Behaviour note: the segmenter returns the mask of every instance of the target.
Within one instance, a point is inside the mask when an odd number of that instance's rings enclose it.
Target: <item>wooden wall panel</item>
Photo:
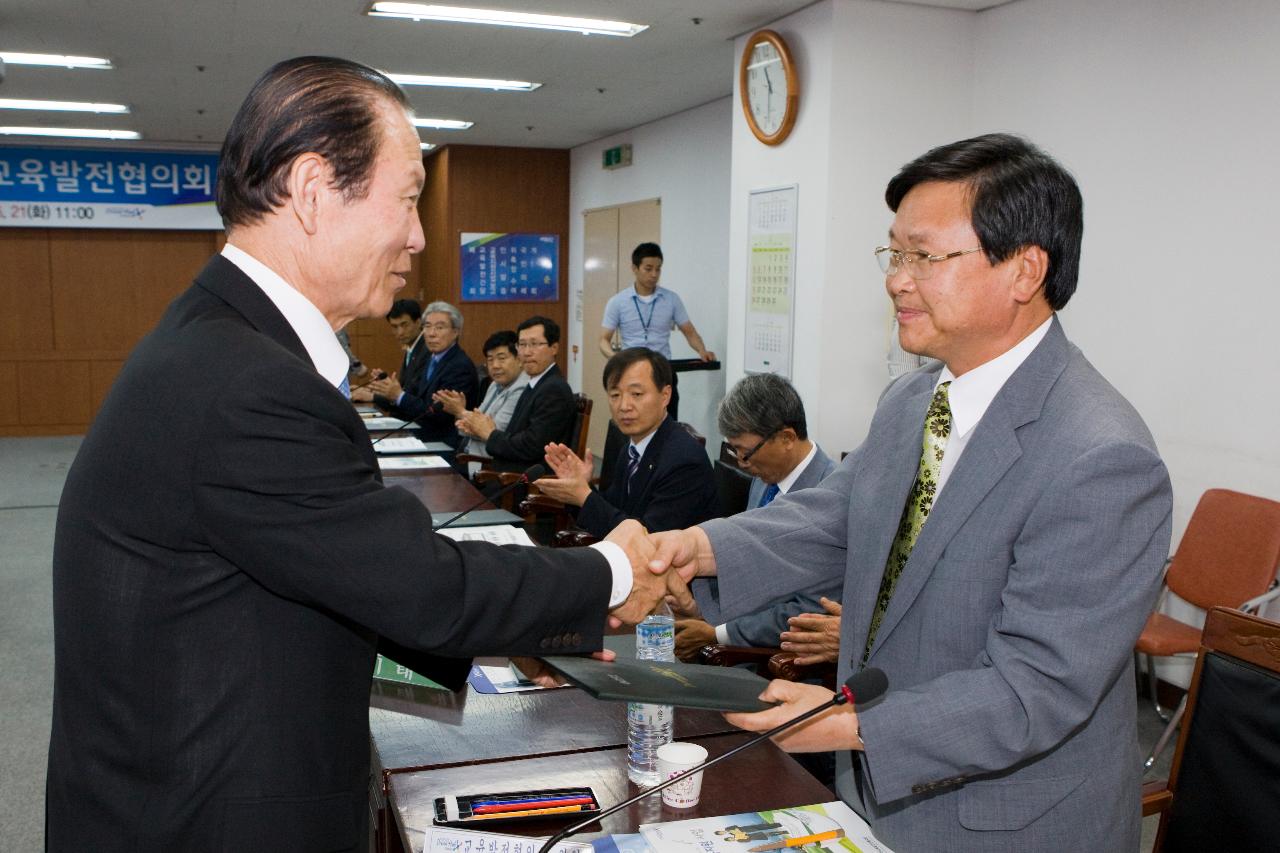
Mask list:
[[[552,318],[564,329],[567,317],[567,278],[569,203],[569,154],[567,150],[452,145],[427,158],[428,176],[421,209],[428,235],[423,279],[428,301],[439,298],[460,306],[465,318],[462,346],[474,360],[482,359],[481,346],[490,333],[500,329],[514,329],[519,322],[536,313]],[[550,233],[560,235],[560,299],[553,303],[460,303],[459,234],[474,231]],[[562,340],[559,362],[563,370],[567,364],[567,341]],[[447,199],[447,209],[441,210],[441,197]]]
[[[171,232],[112,230],[63,230],[50,233],[50,262],[53,281],[54,327],[55,348],[61,351],[88,350],[130,350],[155,324],[170,301],[187,287],[214,250],[215,240],[212,232]]]
[[[87,361],[28,361],[18,363],[18,399],[20,423],[25,426],[66,425],[88,424],[91,416],[91,363]]]
[[[12,427],[20,424],[19,413],[17,370],[17,364],[13,362],[0,362],[0,426],[7,426]]]
[[[90,371],[91,417],[95,417],[123,364],[124,360],[101,360],[92,362]]]
[[[7,229],[0,229],[0,351],[23,352],[33,350],[48,350],[53,348],[53,314],[47,237],[49,229]]]

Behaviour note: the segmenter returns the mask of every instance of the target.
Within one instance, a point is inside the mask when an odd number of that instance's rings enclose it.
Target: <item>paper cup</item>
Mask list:
[[[705,762],[708,756],[707,750],[700,745],[683,742],[673,742],[661,746],[656,753],[658,773],[661,781],[665,781],[678,774]],[[662,790],[662,799],[665,805],[675,808],[689,808],[695,806],[699,801],[703,772],[698,772]]]

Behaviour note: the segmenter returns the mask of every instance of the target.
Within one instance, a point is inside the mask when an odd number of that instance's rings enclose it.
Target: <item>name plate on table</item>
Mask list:
[[[377,441],[373,446],[378,455],[395,454],[432,454],[455,453],[454,448],[443,442],[424,442],[414,436],[393,436]]]
[[[400,418],[381,416],[375,416],[373,417],[362,417],[362,421],[369,431],[393,431],[405,428],[413,428],[413,422],[407,422]]]

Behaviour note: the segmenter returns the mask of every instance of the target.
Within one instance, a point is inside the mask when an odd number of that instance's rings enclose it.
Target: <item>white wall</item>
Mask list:
[[[577,359],[570,348],[570,382],[576,388],[582,388],[582,348],[595,345],[599,330],[583,330],[580,317],[583,276],[584,211],[658,197],[661,201],[661,243],[664,254],[663,284],[679,293],[706,346],[723,359],[725,349],[727,272],[730,114],[735,105],[729,97],[571,150],[569,262],[569,342],[579,348]],[[718,447],[720,439],[715,427],[715,408],[724,392],[724,371],[684,373],[680,380],[680,416],[708,437],[708,448]],[[624,143],[633,145],[633,166],[607,171],[601,167],[602,150]],[[672,337],[673,355],[678,358],[695,356],[678,330]]]

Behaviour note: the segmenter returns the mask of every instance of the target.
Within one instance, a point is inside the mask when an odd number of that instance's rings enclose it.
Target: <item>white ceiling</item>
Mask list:
[[[149,144],[216,146],[251,83],[272,63],[299,54],[346,56],[389,72],[532,80],[545,85],[532,93],[411,87],[407,90],[419,115],[470,120],[476,125],[467,131],[420,131],[424,140],[439,143],[571,147],[723,97],[732,91],[733,38],[810,5],[811,0],[447,0],[464,5],[626,20],[650,26],[632,39],[479,25],[400,21],[366,16],[367,0],[4,0],[0,5],[0,50],[102,56],[114,61],[114,71],[75,70],[9,65],[0,97],[126,103],[133,112],[126,116],[0,110],[0,124],[133,129]],[[934,0],[928,4],[974,9],[998,5],[999,0]],[[33,140],[9,136],[0,141],[13,143]]]

